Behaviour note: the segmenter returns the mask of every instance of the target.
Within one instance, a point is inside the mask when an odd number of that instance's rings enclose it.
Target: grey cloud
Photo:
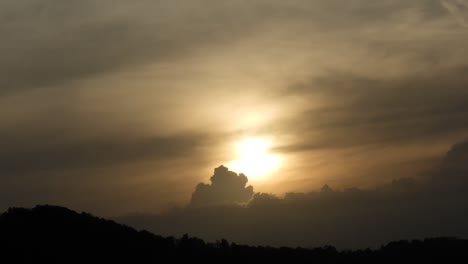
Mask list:
[[[0,95],[26,89],[47,86],[124,69],[133,66],[153,62],[157,62],[183,57],[205,45],[218,45],[233,38],[243,32],[247,32],[246,28],[227,21],[221,22],[224,28],[211,23],[217,18],[223,18],[215,11],[225,8],[221,5],[212,5],[212,9],[201,8],[190,1],[180,1],[176,4],[171,1],[140,1],[136,3],[125,1],[78,1],[66,2],[54,0],[44,1],[26,0],[14,1],[8,0],[0,2],[0,15],[2,22],[0,28],[0,35],[4,36],[0,48],[2,77],[0,79]]]
[[[317,143],[313,144],[299,144],[289,145],[277,146],[270,149],[270,151],[274,152],[283,153],[290,153],[308,151],[314,150],[318,150],[323,148],[330,147],[330,145],[326,144]]]
[[[248,179],[244,174],[238,174],[229,170],[225,166],[220,166],[214,170],[214,175],[210,178],[211,184],[207,184],[201,183],[197,186],[195,191],[192,195],[191,206],[200,207],[238,203],[244,203],[250,200],[253,194],[253,186],[246,186]]]
[[[386,185],[367,190],[355,188],[340,190],[334,190],[325,185],[320,192],[298,193],[287,193],[283,199],[267,194],[256,194],[247,206],[233,206],[179,209],[164,215],[146,215],[123,217],[118,220],[131,225],[167,235],[179,235],[187,233],[211,240],[226,238],[237,243],[283,246],[316,246],[326,244],[336,245],[340,248],[356,248],[375,247],[392,240],[410,239],[439,236],[451,236],[468,237],[468,204],[466,203],[468,186],[468,174],[464,174],[463,178],[453,175],[453,171],[442,165],[432,171],[439,174],[439,179],[428,176],[422,181],[416,181],[410,178],[396,179]],[[468,142],[453,146],[442,163],[454,162],[466,172],[468,168],[466,161]],[[451,181],[455,179],[457,184],[443,184]]]
[[[291,152],[313,150],[323,148],[335,148],[374,144],[389,144],[422,140],[464,133],[468,132],[468,126],[464,120],[468,119],[468,92],[466,88],[468,84],[467,71],[466,66],[443,71],[429,72],[419,76],[389,79],[365,77],[353,74],[346,74],[335,72],[325,76],[313,79],[310,83],[303,83],[293,86],[289,92],[312,98],[316,97],[320,98],[325,102],[325,106],[304,112],[292,121],[288,121],[288,127],[294,127],[304,135],[305,141],[295,145],[277,147],[277,151]],[[308,132],[315,136],[308,139]]]
[[[155,160],[165,160],[173,158],[179,158],[194,155],[205,138],[199,135],[186,135],[163,137],[151,137],[147,138],[128,135],[128,137],[122,136],[94,139],[67,138],[35,137],[33,142],[9,142],[7,138],[1,139],[2,145],[0,152],[0,175],[2,175],[2,181],[6,178],[13,177],[18,174],[27,174],[32,178],[40,172],[70,170],[84,168],[106,167],[134,161]]]
[[[432,180],[436,183],[437,189],[446,188],[450,191],[457,189],[463,192],[466,192],[468,185],[468,141],[459,143],[453,146],[442,161],[433,175]]]
[[[112,132],[105,132],[102,128],[89,126],[85,123],[74,120],[79,126],[68,127],[63,123],[52,130],[39,127],[18,127],[10,133],[0,132],[0,194],[0,208],[4,209],[13,206],[28,206],[41,203],[63,204],[74,208],[106,214],[146,207],[152,208],[166,206],[167,201],[182,200],[174,195],[174,181],[179,180],[170,173],[182,176],[185,169],[200,166],[203,162],[204,153],[203,148],[210,139],[208,135],[193,133],[183,133],[168,135],[151,135],[133,132],[126,127],[121,127]],[[174,168],[176,164],[183,162],[183,168]],[[143,203],[140,201],[152,199],[156,200]],[[182,181],[190,181],[186,178]]]
[[[447,154],[447,156],[444,160],[443,166],[445,170],[445,168],[453,166],[457,167],[460,166],[464,166],[466,170],[468,167],[465,162],[468,158],[468,141],[457,144],[456,145],[455,144]]]
[[[152,51],[159,51],[157,39],[149,34],[149,30],[138,24],[129,24],[123,19],[115,18],[99,20],[93,12],[93,5],[86,1],[81,4],[76,3],[68,5],[55,1],[40,2],[36,1],[20,1],[17,5],[7,1],[2,3],[1,11],[6,17],[3,25],[0,29],[0,34],[8,36],[1,44],[3,58],[0,68],[4,74],[0,81],[1,93],[21,90],[25,88],[35,88],[56,83],[80,78],[89,75],[103,73],[120,67],[124,64],[130,64],[145,58]]]
[[[440,4],[436,1],[365,1],[361,0],[347,1],[306,1],[302,0],[288,1],[247,1],[225,2],[206,0],[196,2],[190,1],[145,1],[131,2],[119,0],[97,2],[88,0],[66,2],[55,0],[42,1],[32,0],[8,0],[0,2],[0,35],[5,36],[0,44],[0,69],[3,73],[0,79],[0,93],[6,93],[36,87],[46,86],[128,68],[140,64],[185,58],[193,52],[208,47],[220,46],[240,39],[251,38],[270,29],[281,30],[299,28],[308,28],[320,34],[332,31],[345,31],[358,32],[367,25],[384,24],[397,13],[410,9],[418,9],[428,21],[442,16]],[[302,37],[300,41],[314,38],[314,34]]]
[[[57,86],[60,93],[40,90],[36,93],[27,93],[28,100],[12,100],[9,106],[15,110],[10,116],[4,108],[0,128],[0,184],[5,188],[1,193],[5,207],[12,193],[30,193],[31,201],[35,196],[34,178],[49,184],[49,172],[60,174],[60,180],[52,183],[60,198],[61,184],[70,178],[79,183],[86,176],[91,186],[110,175],[78,175],[71,170],[88,168],[114,167],[129,162],[147,160],[165,161],[165,167],[179,157],[193,157],[208,137],[191,131],[171,136],[162,136],[155,125],[127,127],[142,115],[145,122],[172,119],[176,114],[164,106],[198,108],[203,102],[185,101],[169,98],[165,104],[148,107],[130,107],[126,112],[127,94],[137,105],[144,96],[146,103],[156,96],[164,99],[167,94],[159,86],[171,86],[174,70],[174,84],[191,88],[204,86],[206,78],[223,76],[228,83],[245,78],[234,72],[222,72],[226,69],[242,68],[253,57],[253,68],[265,66],[267,74],[274,75],[277,68],[295,80],[294,56],[308,61],[308,55],[319,57],[297,71],[320,74],[328,62],[360,73],[349,73],[338,70],[292,87],[288,94],[305,98],[317,96],[327,102],[325,107],[313,110],[313,106],[289,122],[276,121],[278,128],[275,132],[296,133],[302,144],[279,146],[273,150],[280,152],[294,152],[334,147],[339,148],[371,144],[392,144],[396,142],[424,140],[467,131],[467,68],[439,70],[465,60],[465,36],[446,28],[445,19],[453,19],[438,0],[391,0],[385,1],[363,0],[328,0],[320,1],[298,0],[245,0],[235,1],[201,0],[128,1],[124,0],[80,1],[38,0],[0,0],[0,72],[0,96],[7,98],[24,95],[16,93],[44,86]],[[177,61],[168,67],[167,79],[159,85],[157,73],[145,72],[139,76],[151,75],[151,97],[132,86],[109,97],[91,95],[94,87],[87,87],[87,95],[75,101],[81,94],[63,92],[80,86],[69,82],[113,73],[133,71],[136,66]],[[255,221],[264,222],[265,226],[257,241],[278,235],[278,244],[289,236],[271,220],[286,212],[279,210],[276,216],[267,210],[265,216],[236,207],[222,216],[215,209],[205,208],[202,215],[213,214],[214,218],[232,223],[232,229],[216,229],[217,222],[213,220],[210,233],[214,236],[256,229]],[[253,191],[240,181],[230,186],[213,184],[199,184],[200,205],[218,203],[217,192],[232,196],[227,201],[246,201]],[[185,80],[185,67],[176,67],[195,58],[195,68],[213,57],[220,58],[223,66],[197,80]],[[209,111],[218,111],[218,91],[205,90],[197,98],[212,98]],[[274,205],[285,201],[267,195],[257,196],[253,200]],[[355,63],[346,58],[363,49],[368,52]],[[231,55],[231,51],[238,52],[240,60],[231,65],[225,54]],[[398,68],[403,77],[386,76],[385,70]],[[415,64],[425,66],[419,71],[428,70],[425,75],[412,75]],[[165,198],[181,199],[180,192],[160,190],[167,193]],[[110,191],[93,189],[89,196],[109,195]],[[157,174],[153,182],[156,186],[167,179]],[[200,211],[193,208],[180,216],[197,215]],[[268,55],[277,53],[287,54],[282,61]],[[405,62],[395,66],[391,62],[395,56]],[[145,171],[154,170],[156,174],[163,165],[157,164]],[[314,219],[298,217],[298,221],[314,223]],[[245,90],[227,91],[226,98]],[[366,65],[367,58],[379,61],[374,65]],[[308,242],[304,236],[291,244]],[[246,217],[231,216],[233,209]],[[374,198],[373,193],[359,192],[363,196]],[[103,88],[113,90],[110,80]],[[250,90],[254,86],[246,85],[238,89]],[[277,227],[279,234],[272,233],[270,227]],[[252,74],[254,79],[271,78]],[[299,224],[292,234],[301,233]],[[173,186],[187,181],[179,178]],[[14,178],[20,174],[25,176],[21,181]],[[167,218],[176,223],[181,220],[175,218]],[[70,202],[77,197],[64,198]],[[315,236],[312,231],[303,235]],[[29,109],[24,103],[34,104]],[[41,108],[51,109],[51,114]]]
[[[442,5],[451,13],[461,26],[468,28],[468,2],[465,0],[441,0]]]

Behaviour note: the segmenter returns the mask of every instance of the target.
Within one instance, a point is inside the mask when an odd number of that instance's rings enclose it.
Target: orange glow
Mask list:
[[[280,163],[280,159],[279,155],[269,153],[269,150],[272,144],[269,140],[262,138],[248,138],[236,143],[236,145],[238,158],[228,164],[228,167],[234,171],[246,174],[249,179],[258,180],[263,180],[279,167]]]

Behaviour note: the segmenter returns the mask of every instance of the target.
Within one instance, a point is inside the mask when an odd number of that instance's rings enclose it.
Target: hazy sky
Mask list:
[[[339,189],[354,187],[371,188],[400,177],[424,177],[453,145],[466,139],[468,133],[468,0],[240,0],[230,1],[208,0],[145,0],[135,1],[113,0],[0,0],[0,206],[1,211],[10,206],[30,206],[43,203],[59,204],[105,216],[139,212],[156,212],[189,203],[194,188],[200,182],[208,182],[214,168],[238,160],[238,143],[253,138],[269,141],[268,153],[277,157],[275,168],[263,176],[247,175],[255,191],[279,194],[316,190],[327,183]]]

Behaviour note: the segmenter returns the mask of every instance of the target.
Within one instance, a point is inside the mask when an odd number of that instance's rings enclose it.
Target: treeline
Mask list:
[[[158,236],[145,231],[137,231],[130,227],[84,213],[80,214],[62,207],[50,206],[38,206],[32,209],[12,208],[0,216],[0,263],[7,263],[129,263],[152,263],[178,261],[258,262],[309,263],[399,263],[403,262],[422,263],[446,263],[456,259],[468,260],[468,240],[453,238],[435,238],[420,240],[392,242],[378,249],[352,250],[339,251],[330,245],[311,249],[301,248],[271,247],[238,245],[223,239],[213,243],[207,243],[201,239],[185,235],[180,238]]]

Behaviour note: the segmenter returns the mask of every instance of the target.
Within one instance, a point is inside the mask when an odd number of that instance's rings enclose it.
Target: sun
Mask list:
[[[278,155],[269,152],[272,145],[271,141],[264,138],[248,138],[235,143],[237,159],[229,163],[228,167],[239,173],[244,173],[249,179],[258,180],[264,179],[279,167],[280,159]]]

